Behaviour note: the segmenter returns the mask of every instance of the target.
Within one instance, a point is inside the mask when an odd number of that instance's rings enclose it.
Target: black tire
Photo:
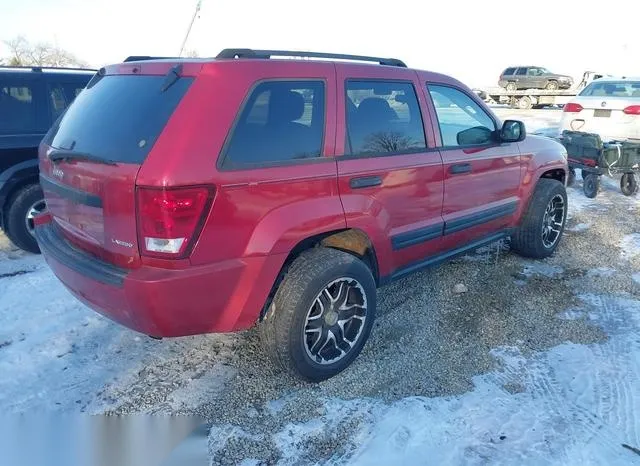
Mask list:
[[[519,99],[518,100],[518,108],[522,110],[527,110],[532,108],[533,104],[531,98],[527,96],[524,96]]]
[[[571,186],[575,183],[576,177],[576,173],[575,169],[571,168],[569,168],[569,171],[567,179],[567,186]]]
[[[546,90],[553,91],[558,90],[559,86],[557,81],[551,80],[546,83],[545,88]]]
[[[517,86],[515,82],[508,82],[506,86],[506,90],[510,92],[513,92],[517,90]]]
[[[586,197],[591,198],[595,198],[599,192],[600,186],[600,177],[595,174],[588,174],[583,171],[582,176],[583,174],[583,191]]]
[[[566,221],[568,205],[566,191],[563,183],[554,179],[541,178],[538,182],[520,224],[511,238],[511,248],[518,254],[525,257],[540,259],[551,256],[555,251],[561,239]],[[551,245],[551,241],[545,242],[544,233],[548,217],[544,215],[552,202],[561,202],[563,206],[562,216],[557,235]]]
[[[626,173],[622,175],[620,183],[622,193],[626,196],[632,196],[638,192],[638,183],[633,173]]]
[[[294,376],[310,382],[318,382],[334,376],[348,367],[361,351],[369,336],[375,316],[376,304],[376,285],[370,269],[362,260],[348,253],[329,248],[320,247],[306,251],[293,261],[278,289],[271,305],[265,317],[259,326],[263,346],[275,363]],[[357,331],[351,346],[339,360],[322,364],[311,356],[313,348],[313,332],[310,337],[305,331],[306,325],[311,321],[310,317],[316,308],[316,301],[331,284],[343,278],[351,283],[358,283],[360,287],[347,288],[346,300],[354,292],[366,298],[365,304],[366,312],[364,322],[359,319],[343,324],[343,328]],[[322,310],[318,322],[324,328],[335,328],[339,321],[334,321],[331,327],[326,316],[327,312]],[[325,346],[332,340],[326,339],[320,350],[333,348]],[[317,341],[321,340],[322,330]],[[320,359],[321,350],[316,357]],[[347,335],[346,329],[342,334]]]
[[[40,252],[37,242],[28,225],[27,220],[27,216],[32,207],[40,203],[44,206],[44,197],[41,188],[38,184],[33,184],[24,187],[19,191],[10,199],[5,221],[5,232],[8,238],[19,248],[36,254]]]

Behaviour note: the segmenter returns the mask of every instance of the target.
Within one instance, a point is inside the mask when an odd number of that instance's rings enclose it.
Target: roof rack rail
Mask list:
[[[19,66],[1,65],[0,69],[11,69],[30,70],[36,72],[40,72],[44,70],[63,70],[86,71],[90,71],[95,72],[96,70],[91,68],[73,67],[66,67],[44,66],[37,65],[29,66]]]
[[[139,61],[153,60],[172,59],[183,59],[186,57],[170,57],[150,56],[130,56],[126,58],[125,58],[124,62]]]
[[[408,67],[403,61],[395,58],[385,58],[366,56],[342,54],[298,51],[272,50],[236,49],[224,49],[215,57],[218,59],[239,59],[243,58],[252,59],[268,59],[274,56],[285,57],[320,58],[358,61],[373,62],[383,65],[401,67]]]

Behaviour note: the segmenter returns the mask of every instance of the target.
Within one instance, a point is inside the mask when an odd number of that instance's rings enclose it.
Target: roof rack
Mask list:
[[[35,65],[33,66],[12,66],[4,65],[0,67],[0,69],[11,69],[26,70],[30,70],[34,72],[41,72],[44,70],[63,70],[84,71],[88,71],[95,72],[95,69],[76,67],[64,67],[42,66]]]
[[[155,60],[170,59],[183,59],[186,57],[170,57],[150,56],[129,56],[123,61],[125,62],[138,61]]]
[[[319,58],[345,60],[373,62],[383,65],[401,67],[408,67],[403,61],[393,58],[385,58],[366,56],[342,54],[298,51],[270,50],[238,49],[224,49],[215,57],[218,59],[240,59],[244,58],[251,59],[268,59],[275,56],[286,57]]]

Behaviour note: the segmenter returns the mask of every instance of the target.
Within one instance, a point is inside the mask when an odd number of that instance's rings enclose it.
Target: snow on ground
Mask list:
[[[5,237],[0,235],[0,310],[0,412],[82,411],[100,412],[117,405],[122,401],[102,398],[98,395],[109,387],[129,383],[151,362],[175,359],[185,353],[195,357],[214,347],[217,341],[226,337],[206,336],[175,340],[164,344],[119,326],[88,309],[71,296],[50,271],[41,257],[11,249]],[[215,390],[215,385],[208,379],[209,390],[205,391],[196,382],[175,392],[175,407],[182,407],[193,399]],[[184,372],[184,379],[201,375]],[[225,373],[218,380],[223,381],[229,374]]]
[[[302,464],[310,460],[301,446],[309,438],[337,431],[337,427],[355,418],[353,435],[328,464],[518,464],[631,464],[640,462],[640,456],[622,444],[640,449],[640,302],[635,291],[616,292],[615,283],[624,279],[640,286],[640,233],[637,227],[603,249],[613,264],[594,263],[581,276],[563,262],[525,261],[514,283],[557,281],[576,279],[612,284],[612,291],[575,290],[580,301],[564,308],[558,303],[557,322],[584,321],[601,327],[609,337],[605,342],[589,344],[565,343],[542,351],[525,353],[513,346],[497,346],[490,350],[499,367],[473,378],[473,389],[454,396],[413,396],[384,402],[379,398],[361,396],[325,399],[317,416],[302,422],[290,422],[269,432],[280,454],[279,464]],[[233,350],[242,337],[211,335],[158,342],[124,328],[92,312],[73,298],[48,269],[41,257],[17,251],[0,233],[0,411],[5,412],[153,412],[189,412],[228,391],[229,380],[247,375],[237,373]],[[618,180],[603,177],[602,190],[594,200],[582,195],[579,176],[576,187],[569,190],[569,223],[566,242],[590,235],[588,247],[604,247],[603,233],[598,231],[600,218],[612,218],[613,226],[640,214],[640,197],[626,198],[620,194]],[[507,116],[524,118],[530,132],[556,126],[560,113],[554,110],[540,110],[529,120],[511,110]],[[235,425],[213,427],[209,439],[214,445],[225,445],[225,438],[251,439],[254,435]],[[277,416],[296,402],[285,395],[268,401],[268,412]],[[470,263],[498,261],[500,248],[488,248],[466,258]],[[244,464],[261,464],[259,459],[245,458]]]
[[[326,414],[305,424],[291,425],[275,435],[284,454],[283,464],[296,464],[296,445],[302,437],[324,430],[330,430],[337,424],[359,415],[365,418],[346,453],[330,459],[327,463],[360,465],[383,464],[475,464],[522,464],[605,465],[632,464],[639,461],[637,454],[622,445],[640,446],[640,426],[637,422],[640,402],[640,301],[586,294],[582,298],[589,319],[606,330],[610,337],[604,344],[585,345],[565,344],[528,358],[514,348],[497,348],[492,352],[502,365],[501,369],[475,378],[473,391],[458,397],[442,398],[411,397],[388,405],[371,399],[345,401],[336,399],[326,401]]]

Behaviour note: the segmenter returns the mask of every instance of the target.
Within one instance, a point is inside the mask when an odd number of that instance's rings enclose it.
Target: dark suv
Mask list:
[[[45,205],[42,191],[39,186],[38,173],[37,148],[44,135],[58,117],[86,84],[96,71],[86,70],[33,67],[24,68],[16,67],[0,67],[0,225],[14,245],[31,252],[38,253],[38,246],[33,233],[33,216],[43,210]]]
[[[517,67],[510,67],[504,70],[500,76],[499,81],[499,86],[504,88],[509,91],[514,91],[522,89],[543,89],[551,91],[570,88],[573,84],[573,79],[569,76],[557,74],[551,72],[543,67],[535,66],[521,66]]]
[[[157,338],[247,329],[259,322],[264,344],[276,362],[300,377],[317,382],[347,368],[365,345],[376,313],[376,287],[508,236],[514,251],[537,259],[552,255],[561,238],[567,213],[565,182],[568,169],[564,147],[551,139],[526,135],[523,123],[511,119],[502,123],[472,91],[450,76],[410,69],[400,60],[285,51],[224,50],[216,59],[155,59],[121,63],[101,69],[42,142],[40,149],[41,183],[46,196],[48,212],[36,217],[36,236],[49,266],[74,295],[97,311],[126,326]],[[313,59],[274,59],[286,55]]]

